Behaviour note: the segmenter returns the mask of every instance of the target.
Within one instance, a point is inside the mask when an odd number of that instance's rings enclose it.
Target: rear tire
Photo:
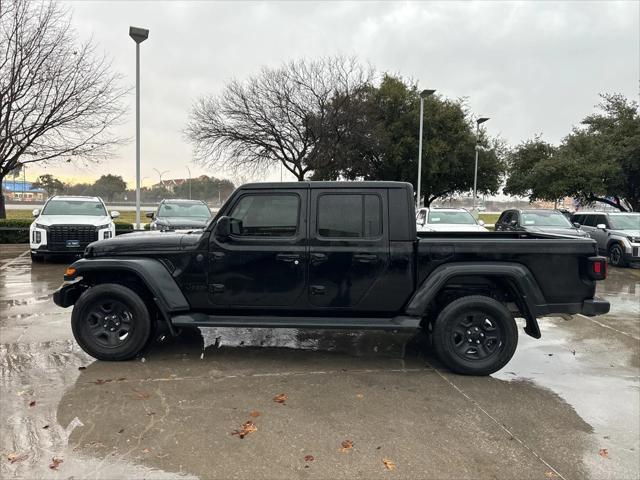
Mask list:
[[[628,266],[624,258],[624,250],[620,244],[614,243],[609,249],[608,255],[610,264],[617,267],[623,267]]]
[[[459,374],[484,376],[496,372],[506,365],[512,357],[517,347],[518,333],[515,321],[508,309],[501,303],[491,298],[483,296],[466,296],[453,301],[442,310],[434,323],[433,332],[433,345],[440,360],[451,370]]]
[[[111,361],[118,361],[132,359],[143,350],[153,331],[149,312],[144,302],[134,291],[117,284],[102,284],[91,288],[84,292],[75,304],[71,319],[73,335],[80,346],[84,351],[98,360]]]

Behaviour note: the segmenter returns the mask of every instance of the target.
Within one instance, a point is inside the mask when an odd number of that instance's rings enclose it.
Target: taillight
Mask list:
[[[604,280],[607,275],[607,261],[606,257],[597,256],[595,257],[589,257],[589,275],[592,279],[597,280]]]

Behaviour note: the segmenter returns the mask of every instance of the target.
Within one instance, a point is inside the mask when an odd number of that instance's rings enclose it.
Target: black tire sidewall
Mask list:
[[[512,357],[516,349],[518,341],[518,333],[517,326],[513,317],[507,308],[499,302],[491,298],[483,296],[466,296],[453,301],[442,310],[434,323],[433,336],[433,345],[440,360],[451,370],[459,374],[472,375],[488,375],[504,367]],[[481,311],[487,313],[498,325],[502,332],[503,345],[497,354],[483,360],[471,360],[460,357],[455,351],[452,344],[453,328],[456,320],[469,311]]]
[[[102,284],[88,289],[80,296],[73,309],[71,322],[73,334],[77,342],[84,351],[98,360],[113,361],[127,360],[135,357],[145,346],[152,332],[152,327],[149,312],[142,299],[133,291],[123,286],[115,284]],[[113,348],[107,348],[97,343],[88,332],[86,326],[88,310],[98,302],[107,299],[116,300],[123,303],[130,309],[133,319],[133,328],[130,336],[123,344]]]
[[[609,262],[613,265],[617,267],[621,267],[625,266],[624,257],[624,252],[622,248],[619,244],[615,244],[610,247],[609,252]],[[612,260],[611,254],[614,249],[618,249],[620,251],[619,255],[619,259],[617,263]]]

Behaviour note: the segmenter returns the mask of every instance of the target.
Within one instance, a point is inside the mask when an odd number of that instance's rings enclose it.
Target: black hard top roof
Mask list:
[[[303,181],[301,182],[276,182],[254,183],[244,184],[239,188],[266,189],[277,189],[300,188],[351,188],[400,188],[404,189],[412,185],[406,182],[380,181]]]

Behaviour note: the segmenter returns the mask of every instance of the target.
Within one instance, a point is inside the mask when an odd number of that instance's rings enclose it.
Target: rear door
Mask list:
[[[264,190],[246,190],[234,200],[227,215],[243,222],[240,233],[221,240],[211,235],[209,257],[209,298],[212,305],[240,309],[262,307],[297,307],[299,301],[306,305],[307,251],[306,242],[307,188],[293,189]]]
[[[383,282],[389,262],[389,233],[384,220],[388,217],[387,189],[311,189],[310,201],[309,264],[309,285],[308,298],[312,307],[327,309],[349,309],[350,314],[379,308],[380,303],[371,300],[370,294],[378,282]]]

